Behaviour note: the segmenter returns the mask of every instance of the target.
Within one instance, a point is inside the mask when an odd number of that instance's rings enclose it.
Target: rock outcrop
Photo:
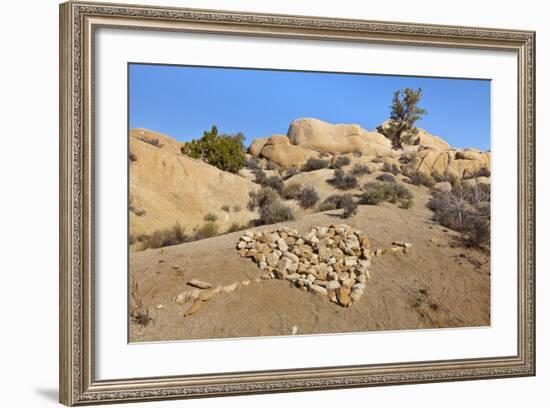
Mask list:
[[[315,151],[304,148],[304,147],[291,144],[288,137],[283,135],[273,135],[263,143],[259,156],[272,161],[284,168],[296,167],[300,167],[311,157],[317,157],[318,153]],[[258,150],[260,143],[250,147],[250,154]]]
[[[288,137],[291,143],[307,149],[333,154],[337,153],[342,154],[356,152],[360,152],[365,155],[381,156],[392,155],[391,143],[386,137],[377,132],[370,132],[355,124],[331,124],[317,119],[309,118],[302,118],[292,122],[288,131]]]

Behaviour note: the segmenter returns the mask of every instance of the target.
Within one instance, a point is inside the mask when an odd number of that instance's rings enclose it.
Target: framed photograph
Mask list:
[[[525,376],[535,375],[535,32],[526,31],[143,6],[70,2],[60,5],[60,401],[67,405],[183,398]]]

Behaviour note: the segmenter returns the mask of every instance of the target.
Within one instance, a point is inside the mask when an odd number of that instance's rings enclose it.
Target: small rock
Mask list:
[[[202,289],[208,289],[212,287],[212,286],[210,283],[196,279],[191,279],[187,284],[194,287]]]
[[[296,335],[298,331],[298,327],[296,326],[292,326],[291,330],[291,334],[294,335]]]
[[[221,288],[224,293],[230,293],[234,291],[237,288],[238,284],[239,283],[232,283],[234,284],[227,285]]]
[[[164,308],[164,305],[163,304],[159,304],[156,306],[157,307],[155,308],[159,310]]]
[[[312,293],[316,294],[327,295],[328,292],[326,288],[318,285],[313,284],[309,286],[309,291]]]
[[[341,286],[338,280],[330,280],[332,281],[328,281],[325,286],[327,290],[335,290],[339,288]]]

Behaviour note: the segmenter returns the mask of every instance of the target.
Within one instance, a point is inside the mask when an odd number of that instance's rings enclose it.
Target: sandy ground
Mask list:
[[[415,205],[409,210],[401,209],[393,204],[385,203],[378,206],[360,206],[357,216],[344,220],[339,217],[340,210],[304,215],[298,221],[283,223],[304,233],[312,226],[330,223],[346,223],[367,233],[375,249],[389,247],[394,240],[410,242],[414,247],[407,253],[400,253],[374,258],[365,296],[347,309],[330,302],[328,298],[301,291],[286,281],[272,280],[255,282],[262,273],[251,259],[241,258],[235,249],[235,243],[243,232],[238,232],[176,246],[130,253],[130,279],[138,282],[144,305],[148,308],[152,321],[146,327],[130,322],[130,342],[287,335],[297,326],[297,335],[304,334],[481,326],[490,325],[490,265],[488,253],[465,248],[458,241],[458,234],[439,225],[431,220],[432,214],[425,206],[428,196],[422,188],[410,186],[415,194]],[[188,288],[187,282],[194,277],[219,286],[250,279],[250,286],[239,286],[233,293],[221,294],[208,302],[193,316],[184,317],[184,313],[190,305],[178,305],[171,299]],[[275,229],[278,224],[255,229]]]

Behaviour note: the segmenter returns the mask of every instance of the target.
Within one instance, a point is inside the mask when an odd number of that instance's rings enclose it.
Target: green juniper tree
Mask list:
[[[218,134],[218,129],[214,124],[210,131],[205,131],[200,139],[186,143],[181,149],[182,153],[191,157],[202,160],[224,171],[236,173],[245,166],[246,160],[245,161],[244,135],[240,132],[234,135]]]
[[[403,143],[411,144],[419,131],[415,126],[416,122],[428,113],[426,109],[420,108],[418,105],[422,97],[422,88],[416,90],[409,88],[404,89],[395,91],[392,100],[390,120],[388,126],[384,128],[380,127],[378,130],[391,140],[394,148],[401,148]]]

